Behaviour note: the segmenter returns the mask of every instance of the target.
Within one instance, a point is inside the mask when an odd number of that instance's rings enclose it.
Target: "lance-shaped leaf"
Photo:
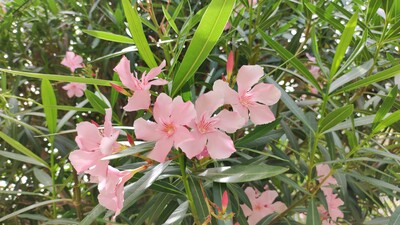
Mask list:
[[[312,197],[309,203],[308,209],[307,212],[307,217],[306,224],[309,225],[322,225],[319,213],[317,209],[316,202],[314,197]]]
[[[319,130],[320,133],[323,133],[336,125],[341,122],[348,117],[353,113],[354,107],[353,105],[348,105],[343,107],[335,110],[330,113],[320,121],[320,125]]]
[[[121,43],[130,44],[135,44],[135,43],[131,38],[124,36],[103,31],[93,30],[89,30],[83,29],[82,31],[85,33],[97,38],[104,40]]]

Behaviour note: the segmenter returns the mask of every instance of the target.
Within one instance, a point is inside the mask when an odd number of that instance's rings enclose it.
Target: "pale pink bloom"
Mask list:
[[[106,173],[106,176],[99,179],[99,183],[98,188],[99,192],[98,199],[100,204],[106,208],[115,212],[114,218],[119,215],[123,207],[124,197],[124,186],[125,182],[129,180],[134,174],[130,171],[120,171],[108,165]]]
[[[315,77],[313,78],[318,78],[320,70],[321,69],[317,66],[312,66],[309,68],[309,72]]]
[[[224,28],[224,32],[226,30],[229,30],[232,26],[230,22],[228,21],[225,26]]]
[[[67,84],[62,87],[63,89],[67,91],[67,94],[69,98],[74,97],[72,96],[81,97],[84,95],[84,91],[85,91],[87,87],[86,84],[72,82],[72,83]]]
[[[91,123],[87,122],[82,122],[78,124],[76,129],[78,134],[75,140],[79,148],[79,149],[74,151],[69,154],[69,159],[76,170],[79,173],[85,172],[89,169],[96,169],[94,173],[98,176],[105,172],[105,168],[108,164],[108,161],[101,161],[101,157],[102,158],[111,154],[119,150],[120,145],[116,141],[120,132],[112,128],[111,119],[112,113],[111,109],[106,109],[106,113],[103,132],[99,131],[97,126]],[[99,165],[97,168],[95,167],[98,163]],[[107,162],[107,164],[103,164],[103,162]]]
[[[246,187],[245,192],[250,200],[252,209],[250,209],[247,205],[243,204],[241,206],[245,216],[248,217],[248,221],[249,225],[255,225],[266,216],[271,214],[275,212],[280,213],[287,209],[286,205],[280,201],[274,202],[278,195],[277,191],[269,190],[265,191],[259,194],[251,187]]]
[[[229,51],[231,52],[229,53],[226,65],[226,70],[229,77],[231,73],[232,74],[233,69],[234,65],[234,56],[233,51]]]
[[[326,178],[326,179],[323,184],[322,189],[324,189],[324,187],[328,187],[331,185],[336,185],[337,183],[336,179],[332,176],[329,176],[328,178],[325,177],[329,175],[331,171],[330,167],[326,164],[320,164],[316,166],[317,175],[318,179],[317,179],[320,183]]]
[[[223,105],[223,99],[215,92],[212,91],[200,96],[195,103],[196,115],[197,115],[195,119],[189,123],[189,127],[192,128],[191,135],[192,133],[194,139],[191,141],[187,141],[180,146],[182,150],[186,154],[189,159],[201,153],[206,146],[209,155],[214,159],[221,159],[228,158],[232,153],[236,151],[232,139],[224,132],[233,133],[244,125],[244,119],[236,112],[232,112],[225,109],[223,110],[215,116],[212,115],[219,107]]]
[[[83,60],[81,56],[77,55],[74,54],[76,53],[69,51],[67,51],[65,56],[64,58],[61,62],[61,64],[67,67],[71,70],[72,74],[77,68],[83,68]]]
[[[206,157],[209,157],[210,156],[208,152],[207,147],[205,147],[201,153],[197,155],[196,156],[197,159],[200,160]]]
[[[316,58],[312,56],[308,53],[306,53],[306,57],[307,57],[309,61],[315,63],[316,62]]]
[[[263,68],[257,65],[246,65],[248,66],[243,66],[239,69],[237,77],[238,93],[229,87],[228,83],[221,80],[218,80],[214,83],[213,90],[217,92],[222,96],[224,96],[224,103],[232,105],[233,110],[239,113],[245,120],[247,123],[249,116],[249,111],[251,120],[255,125],[266,124],[275,120],[275,117],[269,108],[269,106],[275,104],[279,99],[281,95],[280,91],[274,85],[263,83],[256,84],[263,75]]]
[[[124,55],[118,65],[113,70],[118,73],[121,80],[124,85],[134,92],[132,96],[128,98],[128,102],[124,109],[126,111],[136,111],[142,109],[148,109],[150,105],[151,101],[151,95],[149,91],[152,85],[164,85],[168,83],[168,81],[161,79],[155,79],[157,75],[161,73],[166,64],[165,60],[157,67],[151,69],[146,75],[146,72],[142,74],[142,76],[139,80],[137,73],[131,73],[130,66],[130,62]]]
[[[334,194],[332,189],[329,190],[331,191],[325,190],[324,193],[325,195],[328,208],[329,215],[332,220],[336,222],[337,218],[343,218],[344,214],[343,213],[339,208],[339,206],[343,205],[345,203],[337,196],[339,195]]]
[[[192,136],[190,132],[185,126],[196,117],[196,112],[192,103],[190,102],[183,102],[182,98],[179,96],[172,100],[170,97],[163,93],[161,93],[156,100],[153,111],[153,117],[156,122],[147,121],[142,118],[137,119],[134,123],[134,128],[137,139],[141,139],[147,141],[156,141],[155,147],[148,155],[148,157],[159,162],[164,162],[172,147],[178,148],[185,142],[192,139]]]

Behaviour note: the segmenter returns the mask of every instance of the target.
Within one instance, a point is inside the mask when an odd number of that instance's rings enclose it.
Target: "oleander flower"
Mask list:
[[[212,159],[221,159],[228,158],[232,153],[236,151],[232,139],[224,132],[233,133],[244,125],[244,119],[236,112],[232,112],[225,109],[220,112],[215,116],[212,115],[217,109],[223,105],[223,99],[215,92],[212,91],[200,96],[195,103],[196,118],[189,123],[189,127],[192,128],[191,133],[194,139],[186,142],[180,145],[181,149],[186,154],[188,158],[192,158],[202,153],[205,148]]]
[[[157,75],[161,73],[166,64],[165,60],[157,67],[150,70],[147,74],[143,73],[140,80],[136,72],[131,73],[130,66],[130,62],[124,55],[118,65],[114,69],[114,71],[117,72],[123,84],[128,88],[133,91],[133,95],[128,98],[128,102],[126,106],[124,106],[124,111],[136,111],[142,109],[148,109],[150,105],[151,101],[151,96],[150,89],[152,85],[164,85],[168,83],[168,81],[161,79],[155,79]]]
[[[245,216],[248,217],[248,221],[249,225],[255,225],[261,220],[265,217],[275,212],[280,213],[287,209],[286,205],[280,201],[274,202],[278,195],[276,191],[271,190],[267,190],[261,193],[250,187],[245,188],[245,192],[248,197],[251,204],[252,210],[246,204],[242,204],[241,207],[243,211]]]
[[[72,98],[74,96],[78,97],[82,97],[84,95],[84,91],[85,91],[87,87],[86,84],[72,82],[72,83],[67,84],[62,87],[63,89],[67,91],[67,94],[69,98]]]
[[[142,118],[137,119],[134,123],[135,134],[137,138],[147,141],[155,141],[156,143],[154,148],[148,155],[148,157],[159,162],[164,162],[173,145],[176,148],[180,147],[183,143],[192,139],[192,136],[190,132],[186,127],[196,116],[196,112],[192,103],[190,102],[183,102],[182,98],[179,96],[173,99],[162,92],[156,99],[153,111],[153,117],[156,122],[147,121]]]
[[[323,206],[322,205],[318,207],[318,209],[321,219],[323,222],[323,224],[336,224],[333,222],[336,222],[338,218],[343,218],[344,214],[343,213],[340,209],[339,206],[343,205],[345,203],[337,196],[339,195],[334,194],[332,189],[325,189],[324,192],[327,204],[327,209]]]
[[[245,124],[248,120],[250,111],[250,119],[255,125],[266,124],[275,120],[275,117],[269,108],[269,106],[275,104],[279,99],[281,95],[280,91],[274,85],[263,83],[256,84],[263,75],[263,68],[257,65],[246,65],[248,66],[243,66],[239,69],[237,77],[238,93],[229,87],[228,83],[221,80],[218,80],[214,83],[213,90],[219,93],[224,99],[224,103],[232,106],[233,110],[237,112],[245,119]]]
[[[81,56],[80,55],[76,55],[74,52],[68,51],[67,51],[65,56],[63,60],[62,59],[61,64],[67,67],[71,70],[72,73],[74,73],[77,68],[83,68],[83,60]]]
[[[316,166],[317,176],[318,176],[317,180],[321,183],[323,182],[322,190],[323,190],[331,185],[336,185],[337,183],[336,179],[332,176],[326,177],[330,174],[331,170],[330,167],[326,164],[320,164]],[[325,178],[325,182],[324,180]]]
[[[104,169],[105,165],[98,163],[102,163],[101,158],[110,155],[115,152],[119,151],[120,146],[116,141],[120,132],[112,127],[111,120],[112,113],[111,109],[106,109],[106,113],[103,132],[100,132],[97,126],[91,123],[87,122],[82,122],[78,124],[76,129],[78,134],[75,140],[79,148],[79,149],[74,151],[69,154],[69,159],[77,172],[80,173],[87,171],[89,169],[93,169],[97,164]]]

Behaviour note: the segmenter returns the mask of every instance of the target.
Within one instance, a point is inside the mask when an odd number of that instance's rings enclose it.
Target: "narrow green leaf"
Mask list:
[[[109,106],[97,96],[92,92],[88,90],[84,90],[85,94],[86,97],[89,101],[93,108],[94,108],[99,112],[103,114],[105,114],[105,109],[109,108]]]
[[[315,201],[315,197],[312,197],[309,204],[307,212],[307,216],[306,223],[308,225],[322,225],[319,213],[317,209],[316,203]]]
[[[370,177],[362,175],[362,174],[355,172],[350,172],[352,173],[347,173],[356,179],[366,182],[372,185],[377,188],[381,187],[382,188],[390,189],[391,191],[400,192],[400,187],[396,185],[383,181],[383,180]]]
[[[377,73],[371,76],[365,78],[356,82],[350,84],[336,91],[334,91],[335,94],[339,94],[341,93],[350,91],[358,88],[367,86],[373,83],[379,82],[388,79],[397,75],[400,75],[400,65],[397,65],[383,71]]]
[[[260,180],[278,175],[284,173],[289,169],[283,167],[266,165],[264,164],[260,164],[258,165],[244,165],[220,167],[212,168],[206,170],[198,175],[199,176],[211,180],[215,182],[224,183],[237,183],[253,181]]]
[[[348,105],[343,107],[335,110],[330,113],[320,121],[319,132],[323,133],[327,130],[333,127],[348,117],[353,113],[354,107],[353,105]]]
[[[209,214],[209,212],[205,197],[203,194],[200,184],[197,178],[193,177],[194,176],[189,176],[188,179],[190,189],[193,199],[195,207],[197,211],[197,215],[199,216],[200,224],[203,224]]]
[[[40,183],[44,185],[44,187],[48,189],[50,191],[52,191],[52,178],[46,173],[42,170],[35,168],[33,170],[34,175]]]
[[[44,112],[46,116],[46,120],[49,131],[49,133],[54,133],[56,132],[57,122],[57,108],[50,106],[56,106],[57,104],[56,97],[53,88],[51,84],[48,79],[43,79],[41,85],[41,94],[44,111]]]
[[[41,158],[28,149],[20,143],[14,139],[10,137],[4,133],[0,131],[0,138],[2,139],[13,147],[14,149],[19,151],[25,155],[39,162],[44,166],[48,168],[49,168],[49,165]]]
[[[23,213],[33,209],[37,209],[39,207],[47,205],[54,203],[60,202],[73,201],[70,199],[56,199],[54,200],[49,200],[41,202],[34,204],[16,211],[1,218],[0,217],[0,222],[2,222],[19,215]]]
[[[393,124],[394,123],[398,122],[400,119],[400,110],[397,111],[393,113],[388,116],[377,125],[376,126],[373,130],[373,131],[371,132],[376,133],[385,128]]]
[[[39,161],[34,158],[29,157],[19,154],[0,150],[0,154],[1,156],[9,158],[15,160],[23,162],[30,164],[36,165],[44,167],[47,167],[43,163]]]
[[[125,36],[114,34],[109,32],[94,30],[89,30],[83,29],[82,31],[85,33],[97,38],[104,40],[121,43],[130,44],[135,44],[135,42],[130,38]]]
[[[350,19],[348,23],[346,25],[341,37],[339,44],[336,49],[336,51],[331,67],[330,73],[330,77],[333,78],[339,67],[347,49],[350,44],[352,40],[356,25],[357,25],[358,17],[358,13],[356,12]]]
[[[157,66],[154,56],[150,48],[143,30],[142,24],[140,16],[139,16],[136,8],[132,6],[129,0],[122,0],[122,3],[125,14],[128,24],[129,29],[133,37],[134,43],[136,43],[136,47],[138,48],[139,53],[142,58],[146,63],[148,67],[152,68]]]
[[[221,208],[222,208],[222,196],[225,190],[228,194],[228,206],[227,206],[225,215],[227,215],[232,212],[232,206],[231,208],[232,199],[230,194],[229,196],[229,192],[226,185],[224,184],[214,182],[213,185],[212,189],[213,193],[213,202]],[[233,225],[232,217],[231,219],[223,220],[217,220],[217,224],[220,225]],[[218,213],[216,209],[215,208],[215,213]]]
[[[162,193],[157,193],[148,201],[143,205],[140,206],[140,210],[137,217],[136,217],[134,223],[133,221],[133,225],[153,224],[160,216],[163,212],[168,206],[170,202],[175,198],[173,197],[175,196]]]
[[[162,9],[165,17],[167,20],[169,24],[172,28],[178,35],[179,31],[174,21],[171,17],[169,13],[162,4]]]
[[[319,15],[317,16],[324,20],[335,28],[341,32],[344,30],[344,25],[341,24],[340,21],[336,20],[331,12],[327,11],[320,7],[318,7],[308,2],[305,4],[309,10],[315,14]]]
[[[373,128],[375,128],[381,120],[385,117],[392,107],[396,100],[398,89],[397,85],[395,85],[391,90],[387,96],[385,98],[382,104],[377,112],[373,122]]]
[[[395,211],[392,215],[389,221],[388,225],[396,225],[400,224],[400,206],[398,206]]]
[[[217,42],[222,33],[232,11],[234,6],[235,0],[212,0],[206,10],[195,33],[181,64],[173,80],[171,96],[176,96],[184,85],[194,74],[207,57]]]
[[[317,90],[322,91],[322,90],[318,82],[310,72],[299,59],[295,58],[297,57],[291,53],[270,37],[262,30],[258,28],[258,31],[264,40],[278,53],[281,58],[298,70],[301,74],[305,76],[304,81],[313,85]]]
[[[132,147],[126,149],[117,153],[103,158],[102,160],[110,160],[124,157],[129,156],[134,154],[143,152],[148,151],[154,148],[155,144],[154,142],[144,142],[146,143],[139,144]]]
[[[55,0],[47,0],[47,5],[48,3],[49,8],[53,15],[57,15],[58,13],[58,9],[57,4]]]
[[[235,142],[235,146],[241,147],[245,147],[246,145],[246,143],[248,143],[257,139],[265,135],[271,131],[273,129],[280,123],[280,119],[278,119],[273,122],[268,124],[256,126],[250,133],[239,139]]]
[[[189,203],[190,202],[186,201],[182,203],[181,203],[178,208],[175,209],[175,210],[169,217],[165,223],[162,224],[164,225],[177,225],[181,224],[181,223],[186,216],[186,213],[188,209]]]

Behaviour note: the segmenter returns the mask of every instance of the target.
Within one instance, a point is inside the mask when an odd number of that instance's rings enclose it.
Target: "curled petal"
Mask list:
[[[245,65],[247,66],[243,66],[239,69],[237,77],[238,93],[241,95],[246,92],[250,90],[253,85],[257,83],[264,74],[263,69],[261,66],[257,65]]]
[[[224,133],[220,131],[215,131],[217,132],[208,133],[207,135],[208,141],[207,145],[207,149],[209,153],[211,158],[216,159],[223,159],[227,158],[233,154],[236,150],[234,146],[233,142],[229,136]]]
[[[149,85],[145,87],[150,88],[151,85],[160,86],[160,85],[164,85],[168,84],[168,81],[163,79],[156,79],[151,81],[147,84]]]
[[[97,151],[93,152],[80,150],[76,150],[72,152],[71,152],[69,156],[69,161],[70,159],[71,163],[77,172],[78,173],[82,173],[87,170],[91,167],[95,165],[102,157],[101,151]]]
[[[167,156],[171,149],[173,145],[173,140],[169,138],[163,138],[156,142],[154,149],[146,156],[152,159],[161,163],[165,161]]]
[[[171,116],[172,106],[172,101],[171,97],[170,97],[164,93],[161,93],[157,98],[155,103],[154,104],[153,116],[154,120],[158,123],[162,123],[169,120],[170,114]]]
[[[271,122],[275,120],[275,116],[274,115],[267,105],[258,104],[252,105],[254,106],[249,107],[250,114],[250,118],[252,122],[256,125],[266,124]]]
[[[148,141],[156,141],[160,139],[162,137],[159,131],[159,125],[153,122],[144,120],[143,118],[138,118],[134,123],[134,131],[137,138],[140,139]]]
[[[150,80],[154,79],[157,75],[161,73],[162,69],[166,66],[166,62],[164,59],[161,64],[157,67],[151,69],[147,75],[142,78],[144,84],[147,84]]]
[[[150,106],[151,100],[150,96],[150,92],[147,90],[138,90],[134,92],[134,94],[130,97],[128,98],[128,102],[126,106],[124,106],[124,110],[129,112],[132,111],[137,111],[143,109],[148,109]]]
[[[251,91],[250,91],[253,96],[253,100],[260,102],[266,105],[272,105],[279,101],[281,94],[280,90],[273,85],[271,84],[262,83],[255,85]]]
[[[130,89],[136,91],[134,90],[138,90],[137,82],[138,83],[139,83],[138,79],[132,75],[130,68],[130,62],[124,55],[118,64],[114,69],[115,72],[117,72],[123,84]]]
[[[236,130],[241,128],[245,125],[245,120],[239,113],[230,111],[224,109],[215,117],[219,119],[219,120],[215,126],[215,127],[220,129],[228,133],[232,133],[236,132]]]

